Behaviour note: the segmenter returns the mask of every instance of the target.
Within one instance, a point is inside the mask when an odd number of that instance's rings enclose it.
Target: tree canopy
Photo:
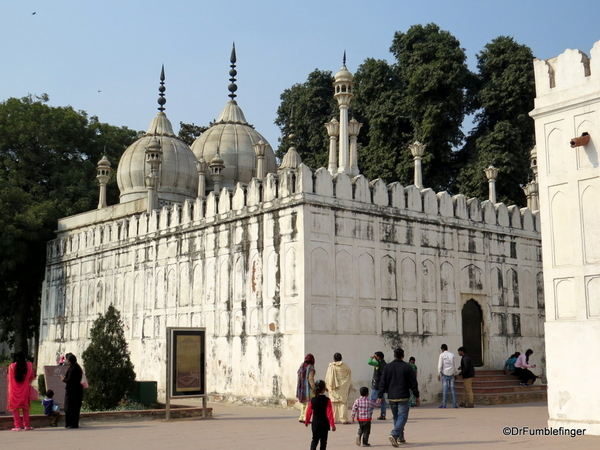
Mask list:
[[[500,36],[485,46],[484,50],[477,55],[478,61],[477,87],[474,94],[474,100],[478,110],[475,119],[475,125],[470,134],[465,145],[456,157],[460,170],[457,180],[457,189],[466,195],[482,198],[487,197],[487,181],[483,169],[492,164],[500,170],[496,184],[500,200],[507,203],[525,204],[525,195],[520,187],[528,182],[531,173],[529,161],[530,151],[534,144],[534,121],[528,114],[534,107],[535,92],[532,51],[529,47],[515,42],[512,37]]]
[[[115,127],[101,122],[95,117],[69,107],[53,107],[48,104],[48,96],[44,94],[40,97],[28,96],[20,99],[12,98],[0,103],[0,231],[0,323],[0,341],[7,341],[14,344],[16,350],[28,351],[27,339],[35,335],[39,326],[39,309],[41,286],[44,276],[47,241],[53,239],[58,218],[75,214],[95,208],[98,201],[98,186],[95,179],[97,163],[105,153],[115,168],[121,153],[139,134],[125,127]],[[118,190],[113,176],[108,187],[109,202],[118,202]]]
[[[533,121],[527,114],[533,108],[534,90],[532,52],[527,46],[516,43],[512,38],[502,36],[490,42],[478,56],[477,73],[473,73],[467,68],[465,51],[453,35],[434,24],[412,26],[408,31],[395,33],[390,49],[394,62],[367,58],[355,72],[355,95],[350,105],[350,117],[354,116],[363,126],[359,134],[359,169],[369,178],[384,178],[387,182],[398,181],[405,185],[413,184],[414,162],[408,146],[417,139],[427,145],[422,165],[424,183],[427,187],[486,199],[488,186],[483,169],[492,163],[501,170],[497,182],[499,198],[504,202],[523,204],[525,199],[519,186],[529,181],[529,154],[534,140]],[[306,82],[297,84],[283,92],[276,122],[282,132],[278,156],[283,156],[290,145],[290,123],[294,123],[295,144],[305,163],[313,168],[327,166],[328,137],[324,124],[334,117],[339,117],[339,110],[334,99],[331,73],[317,69],[310,73]],[[461,128],[466,115],[475,113],[475,125],[466,138]]]

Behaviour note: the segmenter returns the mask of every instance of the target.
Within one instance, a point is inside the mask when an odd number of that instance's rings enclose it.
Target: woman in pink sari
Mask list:
[[[8,373],[8,391],[7,410],[13,412],[14,422],[14,427],[11,431],[20,431],[22,427],[25,430],[34,430],[29,425],[30,391],[30,383],[34,380],[35,376],[31,362],[26,362],[23,352],[19,352],[14,355],[14,362],[9,366]],[[18,410],[22,410],[22,419]]]

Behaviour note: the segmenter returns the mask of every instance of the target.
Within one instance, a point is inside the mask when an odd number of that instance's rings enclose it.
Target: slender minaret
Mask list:
[[[489,188],[489,201],[493,204],[497,203],[496,196],[496,187],[495,185],[499,169],[495,168],[494,166],[490,165],[487,169],[483,169],[488,180]]]
[[[424,153],[426,146],[418,141],[416,141],[408,147],[409,148],[414,159],[414,185],[419,189],[423,189],[422,172],[422,157]]]
[[[147,212],[149,213],[158,208],[158,198],[157,191],[160,183],[159,176],[159,170],[162,160],[163,151],[160,143],[156,137],[154,137],[149,145],[145,148],[146,162],[150,167],[150,174],[146,176],[146,186],[148,190],[148,199]]]
[[[357,137],[361,128],[363,124],[357,121],[353,117],[349,122],[348,127],[350,139],[349,157],[349,161],[351,172],[352,177],[359,175],[358,163],[357,146]]]
[[[339,133],[340,126],[338,121],[334,117],[331,121],[325,124],[330,140],[329,157],[328,170],[331,175],[336,174],[338,169],[337,164],[337,141]]]
[[[106,191],[106,185],[110,178],[111,168],[111,164],[104,154],[98,164],[97,169],[97,174],[96,178],[98,179],[100,185],[99,198],[98,209],[104,208],[107,206]]]
[[[344,50],[343,65],[335,76],[334,87],[334,96],[338,103],[340,111],[340,118],[339,122],[340,126],[339,139],[339,160],[338,173],[342,173],[351,174],[349,147],[348,112],[349,105],[353,95],[353,86],[354,88],[353,75],[346,69],[346,53]]]

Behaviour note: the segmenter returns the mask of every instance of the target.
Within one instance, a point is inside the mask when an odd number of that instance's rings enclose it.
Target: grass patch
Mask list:
[[[34,400],[36,401],[31,401],[30,408],[30,413],[31,415],[40,414],[44,415],[44,409],[42,405],[42,401],[40,400]]]

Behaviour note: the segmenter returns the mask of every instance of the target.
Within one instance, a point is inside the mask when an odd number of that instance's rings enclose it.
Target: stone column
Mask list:
[[[261,139],[258,143],[254,144],[254,149],[257,159],[257,163],[256,178],[261,180],[265,177],[264,170],[264,162],[267,146],[268,144]]]
[[[204,198],[206,194],[205,195],[206,187],[206,173],[208,166],[208,164],[204,158],[202,158],[198,161],[196,161],[196,166],[198,173],[199,180],[198,187],[198,198]]]
[[[488,179],[489,187],[489,201],[493,204],[497,203],[496,194],[496,189],[495,184],[498,173],[498,169],[491,165],[487,169],[483,169]]]
[[[423,189],[422,172],[422,168],[421,163],[424,152],[426,146],[418,141],[415,141],[409,148],[414,159],[414,185],[419,189]]]
[[[350,168],[350,172],[352,176],[356,176],[360,174],[357,162],[358,162],[357,147],[357,137],[361,128],[363,124],[358,122],[353,117],[349,123],[350,149],[349,148],[350,162],[349,160]]]
[[[331,175],[335,175],[338,171],[337,162],[337,141],[340,128],[338,121],[334,118],[329,122],[325,124],[330,140],[329,157],[328,170]]]

